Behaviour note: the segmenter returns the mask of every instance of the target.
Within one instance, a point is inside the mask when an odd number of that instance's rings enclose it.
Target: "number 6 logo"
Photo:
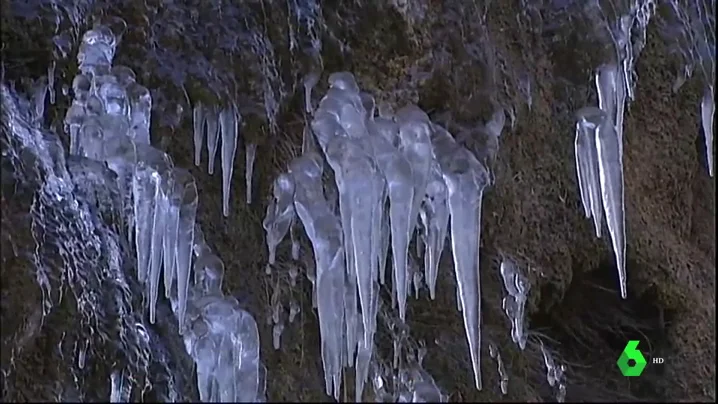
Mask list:
[[[639,342],[638,340],[630,340],[627,344],[616,363],[623,376],[630,377],[640,376],[645,368],[647,363],[641,351],[637,349]],[[633,363],[629,362],[633,361]]]

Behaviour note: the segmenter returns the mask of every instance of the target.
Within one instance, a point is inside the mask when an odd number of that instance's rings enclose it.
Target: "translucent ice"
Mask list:
[[[257,144],[250,143],[246,144],[245,157],[245,175],[246,197],[246,203],[251,205],[252,195],[252,185],[253,173],[257,148]]]
[[[481,203],[484,189],[489,184],[489,175],[487,171],[469,151],[457,145],[449,133],[436,125],[433,138],[434,152],[440,164],[448,191],[449,199],[451,238],[455,270],[462,311],[474,371],[476,388],[481,389],[480,349],[481,343],[481,329],[479,262],[478,258],[481,226]]]
[[[220,123],[221,139],[222,143],[221,150],[223,197],[223,214],[225,217],[229,215],[229,204],[235,155],[236,154],[238,139],[238,126],[241,121],[241,117],[235,107],[226,107],[220,113]]]
[[[266,241],[269,253],[269,263],[274,265],[277,246],[286,235],[290,228],[295,217],[294,202],[294,192],[295,186],[293,177],[287,173],[282,173],[275,179],[273,187],[273,198],[267,207],[267,211],[263,224],[266,234]]]
[[[502,302],[505,313],[511,322],[511,335],[513,342],[517,344],[521,350],[525,349],[527,340],[525,306],[528,296],[530,285],[527,279],[519,270],[514,263],[507,260],[503,260],[500,267],[500,271],[504,286],[507,292],[507,296],[503,298]]]
[[[193,131],[194,153],[194,164],[199,167],[201,160],[201,156],[202,146],[204,142],[206,131],[206,125],[207,117],[205,107],[201,102],[197,102],[194,107],[193,112]]]
[[[713,174],[713,122],[715,109],[714,98],[713,85],[707,85],[704,91],[701,103],[701,120],[705,143],[706,153],[706,158],[709,174],[712,178]]]
[[[605,114],[605,122],[597,122],[596,143],[599,168],[599,176],[604,210],[616,260],[620,286],[621,295],[625,300],[627,296],[626,283],[625,260],[626,241],[625,236],[625,219],[624,196],[622,127],[623,123],[623,110],[627,91],[625,82],[621,78],[621,68],[614,65],[603,65],[598,70],[596,77],[596,84],[599,95],[599,107]]]
[[[208,172],[211,176],[214,173],[214,169],[217,149],[219,144],[220,126],[220,110],[215,106],[206,107],[205,113],[207,128],[208,165]]]

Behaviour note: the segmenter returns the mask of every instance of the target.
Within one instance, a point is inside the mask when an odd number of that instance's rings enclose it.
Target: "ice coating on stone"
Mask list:
[[[201,102],[196,102],[193,111],[193,132],[194,154],[194,162],[195,166],[199,167],[201,163],[201,153],[206,131],[207,119],[205,107]]]
[[[469,346],[477,390],[482,388],[480,362],[481,328],[479,262],[478,258],[481,224],[481,204],[484,188],[489,184],[489,176],[487,171],[468,150],[458,145],[447,131],[436,125],[433,138],[434,152],[440,164],[448,191],[449,201],[451,239],[455,270],[463,318]]]
[[[704,136],[706,152],[706,158],[709,174],[712,178],[714,174],[713,163],[713,122],[715,109],[713,85],[707,85],[704,91],[704,94],[701,101],[701,123]]]
[[[622,299],[627,297],[626,282],[625,257],[626,242],[625,237],[625,219],[624,196],[622,128],[623,122],[623,109],[625,104],[626,90],[625,82],[620,79],[621,73],[621,68],[614,65],[603,65],[598,70],[596,77],[596,84],[599,96],[599,107],[605,114],[607,120],[598,124],[596,135],[596,145],[598,158],[599,174],[603,206],[616,260]]]
[[[238,128],[241,121],[241,116],[236,108],[234,106],[223,108],[220,113],[221,151],[222,173],[223,205],[223,214],[226,218],[229,214],[229,204],[235,155],[236,153],[239,133]]]
[[[500,385],[500,389],[503,395],[506,395],[508,392],[508,384],[509,378],[500,353],[498,349],[494,343],[489,343],[489,353],[491,357],[497,362],[497,370],[499,375]]]
[[[203,400],[231,402],[262,401],[265,389],[265,371],[259,360],[259,340],[256,324],[251,316],[239,308],[237,300],[222,294],[224,264],[210,249],[196,223],[198,196],[194,178],[185,170],[174,167],[168,155],[150,146],[149,128],[151,105],[149,91],[135,82],[135,75],[130,69],[110,64],[115,44],[104,27],[99,26],[85,36],[82,47],[83,74],[78,75],[73,82],[74,100],[65,120],[71,139],[71,152],[106,163],[115,173],[122,200],[131,198],[132,211],[127,220],[133,227],[139,281],[146,287],[150,321],[155,321],[160,277],[163,273],[165,291],[184,337],[187,350],[197,364],[199,392]],[[122,371],[114,371],[111,378],[111,401],[127,401],[129,395]]]
[[[294,179],[290,174],[282,173],[275,180],[273,186],[273,197],[267,207],[267,210],[263,225],[266,235],[266,239],[269,255],[269,264],[275,264],[276,248],[289,230],[295,217],[294,200],[295,185]]]
[[[250,143],[246,144],[245,157],[245,175],[246,197],[246,202],[248,205],[251,204],[252,197],[252,193],[253,173],[257,148],[257,144]]]
[[[500,269],[504,287],[508,294],[502,299],[502,305],[505,313],[511,322],[511,335],[513,342],[517,344],[521,350],[525,349],[527,338],[526,325],[525,306],[528,298],[528,294],[530,287],[528,280],[519,270],[514,263],[505,259],[501,262]]]
[[[422,225],[425,230],[424,273],[424,277],[430,293],[430,298],[434,301],[435,295],[436,283],[440,259],[445,243],[449,220],[448,195],[448,191],[443,179],[438,163],[433,162],[430,173],[425,196],[419,212]]]
[[[323,194],[321,179],[322,167],[319,155],[312,154],[299,157],[292,161],[289,170],[295,181],[295,193],[294,200],[296,212],[302,223],[313,248],[316,262],[316,279],[317,299],[320,327],[322,360],[324,368],[326,393],[338,399],[341,385],[342,359],[342,340],[344,324],[344,283],[345,273],[344,250],[342,244],[342,232],[339,220],[329,208]]]

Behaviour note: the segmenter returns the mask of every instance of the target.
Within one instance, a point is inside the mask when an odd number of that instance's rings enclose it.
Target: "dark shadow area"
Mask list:
[[[531,324],[533,329],[556,341],[558,350],[567,362],[586,364],[587,368],[580,370],[585,375],[607,381],[607,385],[625,386],[631,395],[627,400],[663,401],[667,399],[662,387],[670,381],[664,379],[663,364],[653,364],[653,359],[670,360],[671,349],[664,331],[672,323],[673,311],[661,307],[654,287],[639,296],[631,295],[625,300],[621,299],[617,289],[618,279],[614,263],[605,259],[593,270],[576,275],[560,303],[548,309],[542,308],[531,316]],[[622,376],[616,362],[629,340],[640,340],[638,347],[648,363],[641,376],[629,378]],[[569,384],[567,399],[583,400],[587,398]],[[628,290],[638,289],[629,282]],[[543,289],[542,294],[552,292]],[[569,381],[575,375],[568,374]]]

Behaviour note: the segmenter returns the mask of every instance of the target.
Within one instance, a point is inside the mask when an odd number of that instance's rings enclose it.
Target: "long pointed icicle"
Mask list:
[[[713,143],[713,122],[715,109],[714,98],[713,85],[707,85],[701,102],[701,120],[705,143],[706,151],[706,156],[709,175],[713,178],[714,172]]]
[[[207,136],[208,158],[208,173],[213,176],[216,157],[219,141],[219,129],[220,112],[216,106],[212,106],[207,109],[205,113],[207,125]]]
[[[241,121],[241,116],[235,107],[231,106],[223,109],[220,113],[220,124],[222,144],[221,149],[222,174],[223,180],[222,184],[223,188],[223,214],[225,217],[229,216],[229,204],[234,163],[238,140],[238,126]]]
[[[598,157],[596,145],[596,133],[598,129],[598,124],[592,121],[598,117],[605,114],[602,111],[594,107],[588,107],[579,111],[577,115],[575,148],[577,171],[582,200],[587,218],[593,218],[595,233],[599,239],[602,235],[602,229],[604,209],[602,203]]]
[[[200,102],[197,102],[193,110],[193,132],[194,154],[194,164],[199,167],[201,163],[201,154],[203,142],[204,142],[206,125],[206,113],[204,105]]]
[[[177,240],[176,267],[178,305],[177,316],[179,324],[179,329],[181,333],[184,331],[184,318],[186,311],[190,277],[190,271],[192,260],[195,241],[195,225],[198,203],[198,194],[196,184],[194,179],[188,171],[184,170],[176,170],[175,174],[176,190],[179,203],[178,232]]]
[[[436,127],[433,142],[435,154],[439,160],[448,190],[449,200],[451,238],[454,263],[461,308],[474,372],[476,389],[482,389],[480,351],[481,343],[480,276],[478,255],[481,229],[481,210],[483,191],[490,181],[488,172],[468,150],[457,145],[449,133],[442,128]]]
[[[606,114],[605,121],[600,123],[596,136],[596,140],[603,205],[615,255],[620,284],[621,296],[625,299],[627,295],[625,260],[625,222],[623,166],[622,162],[623,152],[622,139],[623,107],[626,97],[626,91],[625,83],[621,78],[620,68],[614,65],[605,65],[600,67],[596,75],[596,84],[599,95],[599,107]]]
[[[252,143],[246,144],[245,156],[246,160],[245,171],[246,199],[247,205],[251,204],[252,198],[252,185],[254,165],[256,156],[257,145]]]

